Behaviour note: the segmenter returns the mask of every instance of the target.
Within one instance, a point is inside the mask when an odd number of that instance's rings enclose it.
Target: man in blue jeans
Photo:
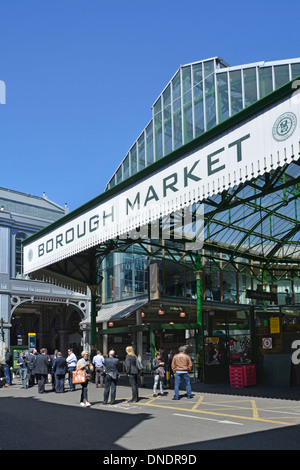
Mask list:
[[[173,358],[171,367],[175,374],[175,378],[174,395],[173,400],[179,400],[179,390],[180,384],[182,379],[184,379],[186,388],[187,396],[188,399],[192,398],[191,384],[190,381],[189,372],[192,368],[192,362],[190,356],[186,352],[186,346],[181,346],[178,350],[179,352]]]
[[[69,348],[68,351],[68,356],[66,359],[69,376],[69,381],[70,391],[75,391],[75,384],[73,384],[73,381],[72,372],[76,370],[77,364],[77,358],[75,354],[74,353],[72,348]]]

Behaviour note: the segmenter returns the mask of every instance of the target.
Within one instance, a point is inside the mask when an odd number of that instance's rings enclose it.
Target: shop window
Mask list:
[[[247,364],[252,361],[252,355],[250,335],[250,313],[247,311],[224,312],[211,310],[205,313],[204,317],[205,325],[205,336],[204,340],[205,350],[205,364],[213,366],[218,365],[227,365],[236,363],[240,364],[242,363]]]

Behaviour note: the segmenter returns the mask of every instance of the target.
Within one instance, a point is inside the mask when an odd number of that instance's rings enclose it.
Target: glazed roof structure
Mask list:
[[[69,226],[95,209],[117,197],[123,200],[127,190],[134,190],[151,178],[156,178],[172,165],[178,166],[189,157],[205,151],[212,145],[231,137],[238,130],[263,123],[257,130],[260,139],[254,139],[253,151],[249,146],[251,162],[241,170],[234,166],[221,178],[213,174],[218,168],[219,158],[229,159],[229,151],[219,154],[224,148],[209,154],[212,183],[205,177],[190,199],[190,205],[202,204],[204,208],[204,240],[205,258],[213,262],[222,259],[224,263],[233,263],[239,270],[243,263],[261,271],[279,271],[294,270],[298,278],[300,273],[299,206],[300,177],[299,98],[297,89],[300,84],[300,59],[267,63],[263,62],[236,67],[230,67],[218,58],[182,66],[153,105],[152,127],[154,136],[152,147],[162,151],[161,157],[149,162],[147,158],[147,126],[134,145],[138,160],[132,158],[132,148],[115,174],[114,184],[109,183],[105,192],[26,240],[24,244],[26,256],[33,255],[38,246],[43,245],[43,250],[49,248],[49,259],[60,246],[53,247],[53,234],[58,233],[55,245],[63,245],[61,235],[66,230],[66,241],[59,256],[44,264],[40,255],[35,268],[28,263],[27,270],[36,274],[53,273],[59,278],[67,277],[76,281],[91,284],[90,265],[112,251],[125,251],[137,242],[130,240],[124,240],[113,232],[105,240],[98,238],[92,226],[93,238],[84,245],[71,247],[67,234],[71,232]],[[197,67],[204,73],[202,84],[202,100],[195,100],[196,92],[191,90],[194,100],[191,104],[191,122],[186,117],[182,94],[180,111],[170,104],[171,114],[169,118],[172,125],[167,133],[167,120],[164,113],[167,87],[173,97],[179,73],[181,91],[185,90],[184,85],[185,69],[191,79]],[[163,244],[151,240],[138,242],[139,253],[149,255],[168,258],[173,261],[197,268],[197,255],[183,242],[171,240]],[[293,137],[284,135],[287,122],[285,111],[294,109]],[[195,112],[200,103],[202,107],[204,130],[194,137],[198,121]],[[283,140],[272,137],[277,115],[281,118],[280,122]],[[176,118],[181,115],[180,125],[181,145],[176,146]],[[191,171],[195,166],[185,166],[185,177],[191,182],[197,178]],[[185,142],[184,122],[192,125],[190,139]],[[227,145],[237,151],[240,140]],[[127,176],[124,166],[126,158],[131,169]],[[159,113],[159,127],[155,129],[155,116]],[[122,178],[117,182],[117,173],[122,168]],[[132,162],[142,161],[141,166],[132,167]],[[211,68],[211,74],[204,75],[209,63]],[[156,135],[162,137],[161,145],[157,145]],[[238,79],[241,87],[241,95],[237,91]],[[211,89],[205,82],[211,78]],[[142,135],[145,144],[139,148]],[[171,139],[172,145],[166,141],[168,135]],[[223,93],[219,85],[225,83]],[[166,145],[170,145],[170,151],[166,153]],[[253,80],[246,80],[250,73]],[[156,106],[160,102],[161,112]],[[266,147],[269,138],[270,145]]]

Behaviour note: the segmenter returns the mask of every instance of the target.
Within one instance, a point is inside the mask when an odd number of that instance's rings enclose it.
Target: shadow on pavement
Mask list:
[[[90,449],[99,450],[125,450],[116,443],[122,437],[128,433],[128,448],[134,448],[134,442],[130,442],[130,431],[142,421],[151,419],[150,414],[141,413],[133,414],[129,417],[122,412],[112,413],[103,409],[82,408],[51,403],[30,398],[1,397],[0,418],[0,450],[86,450]]]
[[[300,434],[300,426],[283,427],[272,430],[251,433],[212,440],[197,442],[180,446],[168,447],[168,451],[189,451],[212,450],[299,450]]]

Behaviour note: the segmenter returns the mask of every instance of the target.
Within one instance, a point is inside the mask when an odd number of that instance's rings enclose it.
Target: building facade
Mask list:
[[[212,362],[212,350],[222,350],[222,355],[226,357],[226,371],[229,363],[239,361],[242,357],[262,364],[265,354],[290,352],[290,344],[298,327],[291,325],[300,325],[300,279],[297,265],[289,264],[264,272],[261,263],[256,260],[255,251],[266,257],[275,240],[280,240],[291,227],[293,217],[297,218],[298,198],[293,201],[293,210],[288,202],[283,209],[275,210],[285,196],[281,191],[264,194],[259,200],[255,199],[255,190],[248,185],[238,197],[253,200],[247,204],[233,208],[228,207],[218,215],[210,216],[212,204],[220,205],[220,195],[213,194],[205,204],[205,241],[202,252],[201,287],[201,297],[207,343],[202,344],[205,365],[209,366]],[[113,187],[240,112],[273,92],[300,75],[300,59],[246,64],[232,67],[220,58],[216,57],[180,67],[152,106],[152,119],[134,143],[107,184],[107,189]],[[155,263],[157,267],[157,287],[156,300],[145,304],[142,309],[142,323],[163,323],[164,329],[156,328],[156,338],[152,340],[156,348],[164,345],[173,351],[185,340],[191,347],[192,355],[196,357],[195,329],[174,331],[173,323],[195,322],[197,290],[195,272],[182,264],[172,262],[161,254],[157,260],[144,256],[137,246],[133,254],[112,253],[102,263],[102,303],[142,298],[149,288],[149,265]],[[282,324],[279,332],[273,336],[272,349],[264,348],[263,341],[270,327],[270,318],[280,318]],[[298,181],[298,165],[291,165],[280,178]],[[228,379],[228,374],[220,376],[220,371],[207,366],[206,380]],[[150,334],[143,331],[143,350],[151,348]],[[124,333],[123,342],[130,341],[133,335]],[[242,255],[238,254],[237,246],[246,246]],[[297,233],[292,249],[298,245]],[[137,270],[135,265],[144,266],[143,270]],[[120,325],[128,321],[128,316],[124,318]],[[97,318],[101,322],[101,310]]]
[[[116,348],[121,359],[125,354],[125,348],[130,342],[137,347],[138,354],[146,360],[159,346],[174,351],[183,343],[189,344],[193,358],[201,351],[205,381],[228,381],[229,364],[256,364],[259,380],[269,379],[277,369],[284,376],[278,365],[283,356],[288,362],[288,381],[299,383],[299,370],[291,360],[293,347],[300,331],[299,206],[300,171],[299,167],[300,131],[299,91],[300,59],[250,64],[232,67],[216,57],[180,67],[153,105],[153,116],[111,178],[104,193],[25,241],[26,272],[40,277],[45,273],[52,273],[54,277],[61,275],[92,287],[94,302],[90,318],[83,319],[82,328],[90,332],[90,345],[95,350],[95,329],[97,325],[97,345]],[[195,248],[186,233],[188,225],[192,231],[200,219],[201,227],[194,235],[194,239],[202,243]],[[145,225],[148,231],[145,238],[135,236]],[[189,224],[184,223],[186,209],[192,214]],[[96,308],[96,286],[99,294],[101,308]],[[163,235],[166,224],[169,228],[168,238]]]
[[[62,207],[48,199],[45,195],[39,197],[0,187],[0,312],[3,328],[3,336],[4,344],[9,347],[28,347],[28,333],[34,334],[36,348],[46,347],[50,350],[59,349],[66,353],[68,346],[72,345],[76,349],[81,349],[82,335],[78,326],[80,322],[88,312],[88,301],[86,293],[73,291],[69,286],[56,286],[46,280],[44,282],[35,280],[29,276],[23,274],[23,258],[22,241],[42,228],[59,219],[68,212],[68,206]]]

